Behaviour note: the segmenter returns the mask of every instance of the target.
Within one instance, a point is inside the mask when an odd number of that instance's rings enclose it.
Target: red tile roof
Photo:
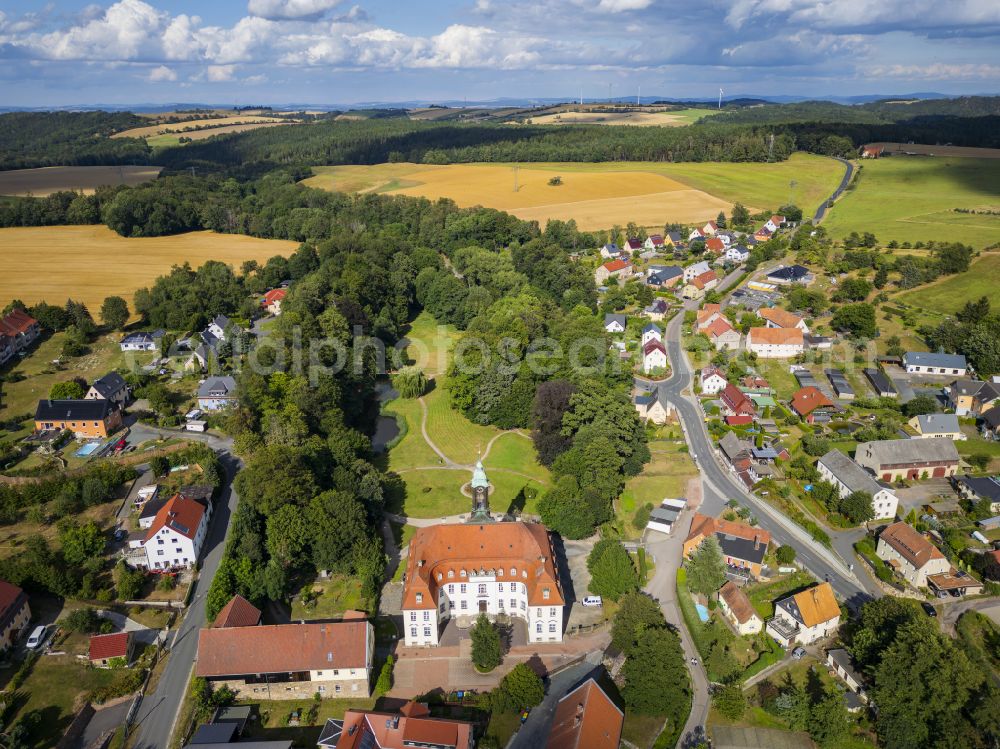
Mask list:
[[[666,354],[665,348],[661,341],[654,339],[650,339],[643,347],[643,355],[647,356],[654,351],[660,351]]]
[[[706,323],[706,321],[710,319],[715,315],[721,315],[721,305],[716,303],[712,304],[705,304],[696,314],[696,320],[699,328],[703,327]]]
[[[89,659],[93,661],[128,656],[129,642],[132,633],[122,632],[120,633],[91,636],[89,643]]]
[[[7,315],[0,319],[0,332],[11,337],[28,332],[35,325],[37,325],[37,321],[22,310],[15,308]]]
[[[752,327],[748,334],[748,339],[754,344],[791,345],[804,345],[803,331],[798,328],[778,328]]]
[[[725,244],[721,238],[714,237],[707,240],[705,246],[706,250],[711,251],[717,254],[724,252],[726,248]]]
[[[618,749],[625,715],[596,682],[592,677],[561,699],[556,707],[545,749]]]
[[[734,415],[725,417],[726,424],[730,426],[741,426],[748,425],[753,423],[753,416],[744,414],[742,415]]]
[[[816,409],[822,407],[830,408],[834,407],[834,403],[827,398],[819,389],[814,386],[808,386],[802,388],[795,393],[791,401],[791,406],[796,413],[800,416],[806,416]]]
[[[196,664],[196,676],[210,677],[350,668],[363,669],[369,666],[369,625],[367,621],[348,621],[344,622],[291,624],[201,629],[199,635],[198,658]]]
[[[287,289],[283,288],[279,288],[277,289],[273,289],[267,292],[264,296],[265,303],[270,304],[274,302],[283,300],[287,294]]]
[[[750,621],[757,614],[746,594],[736,585],[731,581],[727,581],[722,587],[719,592],[720,598],[724,601],[739,623],[744,624]]]
[[[736,414],[744,414],[755,415],[755,410],[751,401],[745,394],[732,384],[728,383],[721,393],[721,399],[726,406]]]
[[[720,317],[714,320],[702,330],[711,338],[713,338],[728,334],[734,330],[733,326],[724,318]]]
[[[262,612],[240,595],[235,595],[219,612],[212,626],[217,628],[224,627],[238,627],[255,626],[260,623]]]
[[[621,270],[629,266],[631,264],[625,260],[617,259],[618,260],[609,261],[603,264],[604,269],[613,273]]]
[[[374,746],[380,749],[403,749],[410,746],[433,746],[464,749],[469,746],[473,737],[473,723],[462,721],[430,717],[428,708],[423,704],[410,701],[401,708],[398,715],[393,713],[355,710],[346,711],[343,722],[343,729],[336,749],[358,749],[363,746]],[[364,743],[374,738],[374,744]]]
[[[153,538],[162,528],[167,527],[190,539],[194,539],[206,510],[205,506],[199,502],[176,493],[159,511],[147,533],[145,540],[147,542]]]
[[[795,328],[802,322],[802,318],[792,313],[780,308],[765,308],[760,310],[758,314],[762,318],[772,323],[780,328]]]
[[[16,606],[18,611],[26,598],[21,588],[4,580],[0,580],[0,619],[3,619],[7,614],[9,610]]]
[[[942,552],[911,526],[904,522],[897,522],[885,528],[878,537],[895,550],[918,570],[924,567],[927,562],[933,559],[945,559]]]
[[[697,288],[701,289],[711,282],[717,280],[717,274],[712,269],[701,274],[693,279],[692,282]]]
[[[478,570],[487,570],[489,575],[497,571],[497,580],[523,583],[528,588],[528,605],[564,605],[564,600],[557,574],[552,547],[547,528],[537,523],[505,522],[486,524],[442,524],[418,529],[410,543],[402,606],[404,610],[436,608],[438,587],[448,583],[461,583]],[[417,602],[417,593],[421,594],[421,603]]]
[[[770,533],[762,528],[751,526],[742,522],[730,521],[701,514],[696,512],[693,516],[690,530],[685,543],[694,539],[703,538],[713,534],[718,535],[728,535],[752,541],[756,540],[765,545],[770,544],[771,538]]]

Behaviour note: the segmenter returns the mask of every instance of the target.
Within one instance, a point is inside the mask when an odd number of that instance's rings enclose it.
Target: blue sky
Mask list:
[[[597,97],[634,95],[640,85],[644,95],[713,98],[720,87],[732,95],[842,95],[931,91],[956,94],[1000,92],[1000,0],[413,0],[201,0],[118,0],[114,2],[0,0],[0,103],[9,106],[199,102],[222,104],[348,103],[377,101],[554,97]]]

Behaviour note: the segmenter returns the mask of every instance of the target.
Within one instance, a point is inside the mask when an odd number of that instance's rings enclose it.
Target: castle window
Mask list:
[[[481,595],[486,595],[487,591],[487,586],[484,584],[479,584],[478,587],[478,594]]]
[[[543,588],[543,599],[549,599],[550,595],[550,589],[548,588]]]
[[[510,572],[511,576],[516,576],[516,568],[511,567]]]
[[[502,592],[501,593],[504,591],[504,584],[502,583],[498,583],[498,592]]]
[[[418,592],[416,594],[416,603],[421,604],[422,602],[423,597],[422,593]]]
[[[410,615],[410,621],[415,623],[416,619],[416,612],[411,610]]]
[[[454,594],[454,584],[449,584],[448,587],[448,593],[450,594]]]
[[[467,591],[467,585],[463,583],[464,584],[460,584],[460,593],[464,595]]]
[[[550,622],[549,625],[549,632],[551,633],[555,633],[556,631],[556,623],[554,622]]]
[[[460,571],[460,577],[464,578],[468,576],[467,575],[465,568]]]
[[[512,598],[510,600],[510,606],[513,610],[517,608],[517,603],[516,599]]]
[[[542,623],[540,622],[536,622],[536,632],[538,633],[542,633]]]
[[[448,578],[450,579],[454,578],[454,570],[448,570]]]

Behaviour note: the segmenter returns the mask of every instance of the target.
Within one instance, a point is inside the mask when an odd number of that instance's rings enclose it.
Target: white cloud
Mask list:
[[[43,35],[37,41],[50,58],[70,60],[78,59],[105,60],[137,59],[147,53],[168,15],[139,0],[121,0],[104,11],[104,15],[68,29]]]
[[[317,18],[327,11],[339,5],[342,0],[248,0],[248,12],[252,15],[270,19],[290,19]]]
[[[215,82],[227,82],[233,80],[235,69],[235,65],[209,65],[206,69],[205,76],[208,81]]]
[[[643,10],[647,8],[652,4],[652,0],[600,0],[598,7],[599,10],[610,13],[617,13],[627,11]]]
[[[176,81],[178,77],[175,71],[163,64],[152,69],[147,76],[147,80],[151,82],[171,82]]]
[[[776,21],[791,27],[807,27],[823,29],[854,29],[861,33],[876,34],[899,29],[918,30],[934,30],[996,25],[1000,24],[1000,4],[994,0],[953,0],[946,2],[934,0],[807,0],[736,0],[726,15],[727,24],[738,29],[757,23]]]
[[[1000,78],[1000,65],[967,63],[959,64],[936,63],[928,65],[903,65],[899,64],[876,66],[871,69],[869,75],[873,77],[882,77],[933,80],[995,80]]]

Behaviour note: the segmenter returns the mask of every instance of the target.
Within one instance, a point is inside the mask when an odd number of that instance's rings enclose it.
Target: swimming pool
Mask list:
[[[694,603],[699,617],[702,622],[707,622],[709,619],[709,614],[708,610],[706,606],[700,603]]]
[[[78,457],[87,457],[100,448],[100,442],[90,442],[83,445],[76,451],[75,456]]]

